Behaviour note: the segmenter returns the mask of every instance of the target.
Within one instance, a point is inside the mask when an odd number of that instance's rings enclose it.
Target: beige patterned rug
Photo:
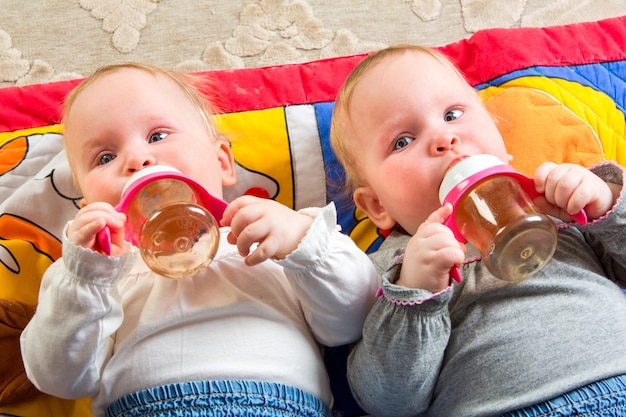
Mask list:
[[[54,0],[40,1],[0,0],[0,87],[44,82],[86,76],[102,64],[129,60],[146,62],[186,71],[262,66],[275,64],[303,62],[323,58],[364,52],[395,43],[416,43],[433,46],[446,44],[469,36],[479,29],[494,27],[546,26],[626,15],[626,2],[622,0],[443,0],[119,0]]]

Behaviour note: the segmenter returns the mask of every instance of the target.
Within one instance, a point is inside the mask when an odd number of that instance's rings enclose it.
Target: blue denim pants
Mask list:
[[[626,416],[626,374],[587,385],[545,402],[504,414],[503,417],[555,417],[576,416],[595,417]]]
[[[316,397],[298,388],[275,383],[235,380],[225,381],[204,381],[179,383],[156,387],[129,394],[117,400],[109,406],[106,413],[106,417],[135,417],[139,416],[162,417],[249,417],[253,416],[268,417],[328,417],[332,416],[330,409]]]

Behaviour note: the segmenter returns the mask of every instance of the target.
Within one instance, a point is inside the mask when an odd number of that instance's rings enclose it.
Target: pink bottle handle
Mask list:
[[[451,203],[453,207],[453,212],[444,223],[447,226],[452,230],[458,241],[465,243],[467,241],[459,231],[454,220],[456,208],[458,202],[467,189],[479,179],[482,179],[495,174],[502,175],[507,175],[516,178],[519,182],[522,188],[531,199],[542,195],[536,191],[533,179],[523,174],[516,171],[509,165],[497,165],[483,170],[469,177],[452,188],[444,198],[443,203]],[[585,211],[582,209],[577,213],[569,215],[573,220],[579,224],[584,225],[588,223],[588,219]]]
[[[584,225],[588,223],[588,218],[584,209],[581,209],[578,213],[571,215],[570,215],[575,222],[581,225]]]
[[[97,245],[100,251],[107,255],[111,255],[111,238],[110,231],[109,227],[105,226],[104,228],[97,233],[96,240]]]
[[[519,181],[522,187],[531,199],[538,197],[541,194],[536,191],[533,179],[526,176],[522,174],[517,174],[519,175],[514,175]],[[570,217],[577,223],[581,225],[586,225],[588,222],[588,218],[584,209],[581,209],[578,213],[570,214]]]
[[[111,255],[111,235],[109,227],[105,226],[104,228],[97,233],[96,238],[97,250],[107,255]],[[221,216],[226,207],[227,203],[217,199],[211,196],[213,204],[218,207],[218,211],[219,219],[216,218],[217,222],[221,220]]]
[[[462,276],[461,276],[459,268],[455,265],[450,269],[450,277],[455,281],[459,283],[462,281]]]
[[[481,177],[487,173],[496,172],[502,174],[509,175],[517,178],[521,186],[532,200],[541,194],[536,191],[533,179],[515,171],[510,168],[502,172],[503,167],[497,166],[490,169],[487,169],[480,173]],[[467,241],[458,230],[454,221],[454,211],[456,208],[456,204],[462,193],[463,187],[459,187],[449,193],[444,202],[451,202],[453,206],[453,212],[444,224],[451,228],[454,233],[458,241],[465,243]],[[588,223],[588,218],[584,209],[581,209],[578,213],[570,214],[573,220],[579,224],[584,225]],[[453,266],[450,270],[450,277],[457,282],[461,282],[462,278],[458,266]],[[466,187],[469,182],[464,182]]]
[[[185,176],[177,170],[173,171],[157,171],[153,173],[149,173],[133,182],[124,191],[120,203],[115,208],[118,212],[122,212],[126,213],[132,197],[149,181],[156,178],[175,178],[184,182],[191,186],[191,188],[197,191],[205,191],[199,192],[198,196],[202,205],[214,216],[215,220],[219,223],[227,206],[226,202],[209,194],[199,183]],[[110,229],[106,226],[96,234],[96,240],[97,250],[107,255],[111,255],[111,238]]]

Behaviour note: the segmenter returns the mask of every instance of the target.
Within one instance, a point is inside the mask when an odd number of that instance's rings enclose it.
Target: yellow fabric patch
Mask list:
[[[276,184],[280,184],[277,194],[269,197],[292,208],[294,199],[294,185],[288,134],[285,119],[285,112],[283,107],[269,109],[223,114],[215,117],[220,128],[230,139],[234,156],[238,164],[248,171],[271,178]]]

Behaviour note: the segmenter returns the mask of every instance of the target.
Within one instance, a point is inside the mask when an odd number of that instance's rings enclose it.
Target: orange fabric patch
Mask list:
[[[552,96],[545,92],[530,88],[515,87],[507,88],[485,100],[485,104],[496,119],[497,125],[503,136],[508,152],[515,157],[511,163],[517,170],[531,176],[536,168],[544,161],[577,163],[588,167],[605,159],[599,139],[589,124],[577,116]]]

